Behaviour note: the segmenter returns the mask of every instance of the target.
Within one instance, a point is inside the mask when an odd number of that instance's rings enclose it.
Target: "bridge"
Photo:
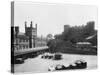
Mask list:
[[[33,53],[37,52],[44,51],[48,49],[48,46],[45,46],[41,47],[31,48],[20,50],[14,52],[14,56],[17,56],[27,54],[31,53],[35,52]]]

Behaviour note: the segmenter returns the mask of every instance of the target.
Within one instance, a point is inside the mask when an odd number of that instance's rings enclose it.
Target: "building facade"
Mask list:
[[[12,44],[12,50],[24,50],[25,49],[37,47],[46,46],[46,38],[41,37],[37,37],[37,25],[36,23],[34,28],[31,20],[30,27],[27,27],[27,22],[25,22],[25,33],[23,33],[19,31],[19,27],[17,26],[14,27],[13,25],[11,28],[11,36],[14,37],[10,40],[12,40],[11,44],[12,42],[11,46]]]

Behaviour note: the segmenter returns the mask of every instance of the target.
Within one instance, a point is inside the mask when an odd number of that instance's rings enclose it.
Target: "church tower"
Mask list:
[[[35,42],[37,35],[37,23],[35,28],[34,26],[33,28],[33,22],[31,20],[30,27],[27,27],[26,21],[25,24],[25,32],[26,36],[30,37],[29,38],[29,47],[31,48],[35,47]]]

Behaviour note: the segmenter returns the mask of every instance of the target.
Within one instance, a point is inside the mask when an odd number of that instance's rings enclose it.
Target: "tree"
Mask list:
[[[63,35],[61,34],[58,34],[54,35],[55,40],[56,39],[58,39],[62,40],[63,39]]]
[[[47,37],[47,39],[53,39],[53,35],[52,34],[48,34]]]

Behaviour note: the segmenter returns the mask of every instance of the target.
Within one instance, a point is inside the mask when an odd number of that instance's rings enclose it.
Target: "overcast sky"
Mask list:
[[[54,35],[54,34],[58,34],[63,32],[64,26],[65,25],[67,24],[71,26],[80,25],[84,24],[84,25],[89,21],[95,21],[95,27],[97,30],[97,8],[93,6],[78,5],[62,4],[54,4],[42,3],[26,2],[22,1],[24,2],[15,2],[14,13],[14,24],[15,26],[19,26],[20,28],[20,32],[24,32],[25,30],[24,22],[27,21],[28,26],[30,25],[30,21],[33,21],[33,27],[37,22],[38,30],[37,32],[39,37],[40,36],[42,35],[45,36],[50,33]]]

